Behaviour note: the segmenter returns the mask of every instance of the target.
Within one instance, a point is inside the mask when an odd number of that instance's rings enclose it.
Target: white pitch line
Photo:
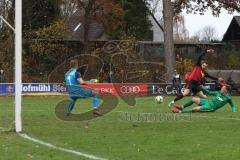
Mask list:
[[[226,120],[235,120],[240,121],[240,118],[235,118],[227,117],[229,118],[225,117],[220,117],[212,116],[214,117],[210,116],[193,116],[192,114],[192,117],[201,118],[214,118]]]
[[[36,139],[31,137],[26,134],[18,133],[22,138],[26,139],[39,144],[46,146],[50,148],[51,148],[65,152],[73,154],[79,156],[87,158],[93,160],[107,160],[107,159],[99,157],[97,157],[93,155],[88,154],[77,151],[72,150],[63,148],[62,147],[58,147],[52,144]]]

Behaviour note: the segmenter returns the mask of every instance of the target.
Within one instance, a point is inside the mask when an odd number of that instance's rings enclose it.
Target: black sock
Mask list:
[[[183,98],[184,97],[182,93],[178,94],[178,96],[174,99],[174,103],[175,102]]]

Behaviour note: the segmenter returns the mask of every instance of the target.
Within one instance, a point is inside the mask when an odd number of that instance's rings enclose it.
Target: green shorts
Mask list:
[[[200,101],[200,105],[199,103],[200,107],[200,112],[214,112],[215,110],[215,108],[210,104],[208,100],[204,99],[201,98]]]

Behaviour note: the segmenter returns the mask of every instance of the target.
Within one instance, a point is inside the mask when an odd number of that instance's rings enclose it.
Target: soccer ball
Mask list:
[[[98,83],[99,82],[98,79],[92,79],[88,82],[93,83]]]
[[[157,96],[156,95],[155,100],[157,103],[162,103],[163,101],[163,97],[161,96]]]

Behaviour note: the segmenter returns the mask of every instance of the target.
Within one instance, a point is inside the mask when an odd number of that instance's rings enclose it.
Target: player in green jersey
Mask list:
[[[220,91],[210,91],[206,89],[203,89],[203,91],[206,95],[210,95],[214,96],[213,98],[209,99],[197,98],[195,97],[193,98],[183,105],[182,106],[176,105],[172,108],[172,112],[177,113],[184,113],[203,112],[213,112],[222,107],[226,104],[229,103],[232,109],[232,112],[237,112],[237,107],[233,102],[229,94],[228,93],[228,86],[224,84],[223,84]],[[192,108],[194,109],[184,109],[189,106],[190,106],[195,103],[199,106]]]

